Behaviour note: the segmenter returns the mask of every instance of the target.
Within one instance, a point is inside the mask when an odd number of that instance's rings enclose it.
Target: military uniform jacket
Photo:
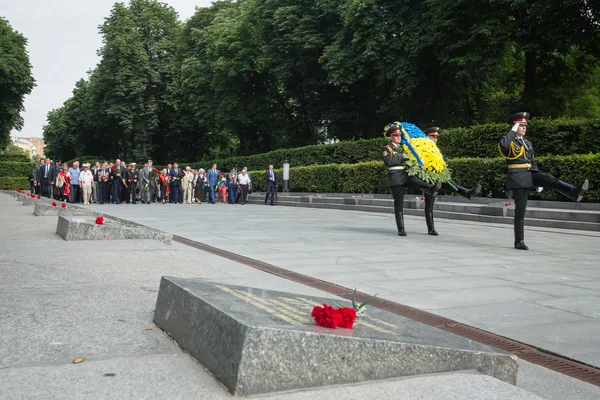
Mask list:
[[[394,168],[395,167],[404,167],[404,164],[407,158],[405,154],[403,153],[402,148],[390,142],[389,144],[383,146],[383,160],[385,165],[389,168],[391,168],[388,173],[388,186],[395,186],[404,185],[408,179],[408,175],[404,169]]]
[[[138,174],[136,170],[132,170],[128,169],[126,175],[126,179],[128,184],[137,184],[138,176]]]
[[[539,171],[534,156],[534,151],[531,142],[524,138],[520,141],[517,137],[516,132],[511,130],[507,135],[500,140],[500,147],[501,153],[507,161],[507,165],[517,165],[530,164],[530,167],[514,168],[508,168],[507,173],[507,189],[519,189],[530,188],[534,186],[531,171]],[[522,151],[523,153],[517,157]]]

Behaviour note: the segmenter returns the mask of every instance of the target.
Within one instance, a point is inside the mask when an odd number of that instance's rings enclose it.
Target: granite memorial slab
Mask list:
[[[171,245],[172,235],[156,230],[104,217],[104,224],[97,224],[95,221],[96,217],[74,216],[70,216],[60,215],[58,220],[56,233],[64,239],[68,241],[79,240],[112,240],[135,239],[151,239],[156,240],[164,244]]]
[[[374,307],[368,307],[367,314],[358,318],[353,329],[329,329],[316,326],[311,317],[312,308],[322,303],[333,304],[334,300],[252,288],[213,283],[202,280],[162,277],[154,317],[155,323],[174,339],[179,346],[206,367],[232,394],[244,396],[305,388],[370,381],[406,376],[466,370],[475,370],[515,385],[518,365],[515,356]]]
[[[33,213],[37,216],[92,216],[96,217],[98,214],[97,212],[68,204],[67,203],[64,208],[60,206],[64,203],[56,201],[55,200],[56,206],[52,206],[52,202],[41,202],[39,201],[35,203]]]
[[[24,196],[23,199],[23,206],[32,205],[36,203],[36,201],[40,201],[38,199],[34,197],[34,198],[28,196]]]

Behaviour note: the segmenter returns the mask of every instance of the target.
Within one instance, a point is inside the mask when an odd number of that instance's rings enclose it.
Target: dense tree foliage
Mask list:
[[[407,120],[423,125],[432,123],[448,127],[503,121],[512,111],[527,110],[537,117],[573,117],[598,118],[600,110],[600,3],[583,0],[220,0],[208,8],[199,8],[186,23],[178,22],[175,9],[153,0],[132,0],[128,6],[117,2],[99,30],[104,39],[100,62],[87,79],[77,82],[73,95],[61,108],[49,112],[44,134],[49,151],[66,160],[82,154],[140,160],[149,156],[161,163],[175,159],[194,160],[242,155],[333,140],[377,137],[390,120]]]
[[[6,19],[0,17],[0,150],[5,149],[10,143],[10,132],[14,129],[20,130],[23,126],[23,119],[20,114],[24,109],[23,102],[25,96],[30,93],[35,85],[28,54],[26,49],[27,39],[19,33],[13,30]]]

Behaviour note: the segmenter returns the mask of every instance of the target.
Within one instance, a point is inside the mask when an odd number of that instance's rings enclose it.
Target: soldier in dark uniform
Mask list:
[[[414,176],[409,176],[405,170],[405,163],[409,158],[403,151],[401,144],[401,131],[400,127],[396,125],[392,125],[386,132],[386,136],[390,137],[391,142],[383,147],[383,160],[385,165],[389,168],[388,177],[388,183],[391,188],[394,201],[394,212],[399,236],[407,236],[404,225],[403,212],[404,188],[408,185],[422,189],[425,193],[435,197],[441,186],[441,182],[437,181],[435,185],[429,184]]]
[[[511,131],[504,137],[500,139],[499,148],[500,154],[507,162],[508,169],[507,174],[507,189],[512,191],[515,204],[514,233],[515,238],[514,245],[515,249],[528,250],[524,242],[524,218],[530,189],[534,187],[540,187],[553,189],[577,202],[581,201],[589,186],[587,178],[581,185],[576,187],[564,182],[545,172],[539,170],[535,161],[533,148],[531,142],[523,138],[527,128],[527,122],[530,117],[529,113],[521,112],[512,116],[508,123],[514,126]]]
[[[473,197],[478,196],[481,191],[481,185],[478,184],[475,188],[470,189],[460,186],[455,181],[451,180],[442,185],[443,188],[451,192],[454,192],[463,196],[470,200]],[[434,207],[435,197],[425,193],[425,215],[429,235],[439,236],[434,226],[433,209]],[[432,127],[425,130],[424,133],[428,136],[437,144],[438,139],[441,129],[438,127]],[[443,161],[446,161],[445,156]]]
[[[129,204],[131,203],[136,204],[136,191],[138,179],[138,172],[135,167],[136,167],[136,163],[130,163],[129,168],[126,173],[126,179],[128,190],[127,192],[126,203]]]

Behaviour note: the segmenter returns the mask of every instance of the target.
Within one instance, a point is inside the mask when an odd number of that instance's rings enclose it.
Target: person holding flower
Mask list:
[[[194,179],[195,195],[196,200],[198,204],[202,204],[205,198],[206,194],[205,190],[206,180],[205,170],[202,168],[200,168]]]
[[[92,193],[93,175],[90,169],[90,164],[85,163],[82,170],[79,175],[79,187],[81,188],[83,195],[83,201],[84,205],[88,205],[91,199]]]
[[[225,203],[226,202],[227,194],[227,190],[226,179],[224,175],[224,172],[221,172],[220,177],[221,175],[220,183],[219,181],[218,188],[218,195],[217,202]]]
[[[163,169],[160,174],[159,179],[160,185],[161,199],[163,204],[164,204],[169,201],[170,189],[170,182],[171,178],[167,172],[167,169]]]
[[[184,172],[184,175],[182,179],[183,192],[184,196],[184,203],[188,204],[192,204],[193,192],[193,185],[194,175],[191,170],[191,166],[187,166]]]
[[[397,228],[399,236],[407,236],[404,223],[403,214],[403,203],[405,186],[407,185],[419,188],[425,193],[435,197],[441,187],[441,182],[437,180],[435,184],[428,184],[418,177],[409,175],[406,170],[408,166],[409,156],[404,151],[403,145],[401,144],[402,126],[395,123],[386,131],[386,136],[390,138],[390,143],[383,146],[383,159],[384,163],[388,168],[388,183],[391,188],[394,201],[394,211]]]
[[[65,202],[69,200],[71,181],[71,177],[69,171],[69,167],[67,163],[64,163],[61,170],[57,176],[56,180],[56,184],[59,189],[59,200]]]

